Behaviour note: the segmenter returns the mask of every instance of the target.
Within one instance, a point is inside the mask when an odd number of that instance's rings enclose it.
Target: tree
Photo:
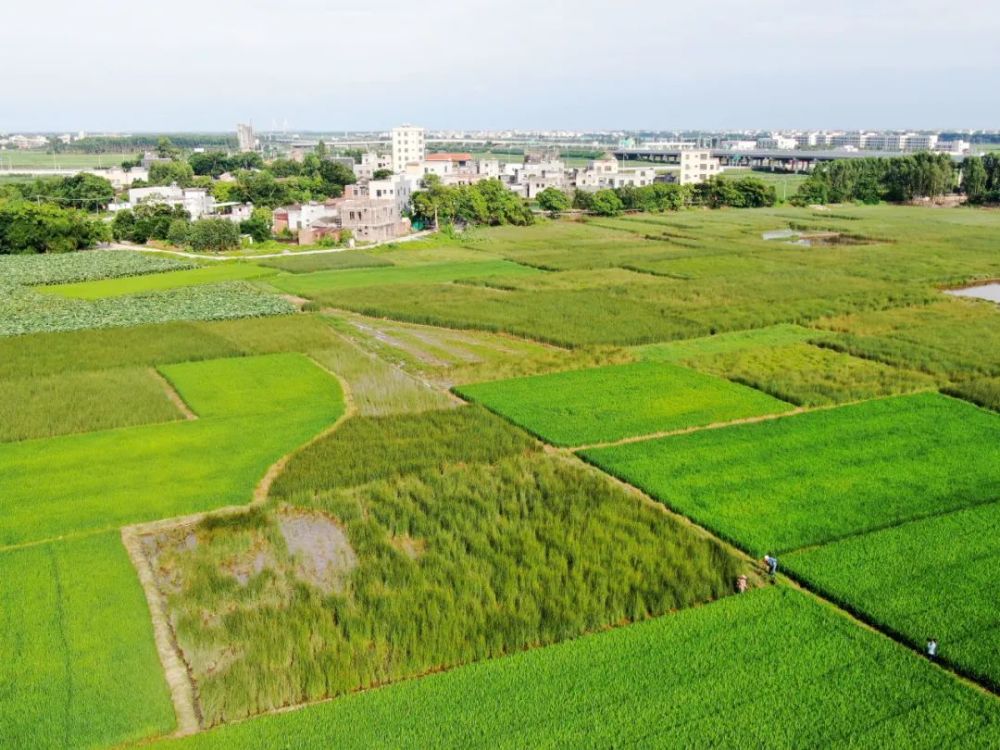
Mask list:
[[[73,209],[66,209],[50,203],[33,203],[21,200],[0,200],[0,254],[19,254],[69,252],[87,248],[108,239],[108,229],[104,223],[87,216],[84,212]]]
[[[230,170],[230,158],[226,153],[219,151],[210,151],[201,153],[194,153],[189,156],[188,161],[195,175],[208,175],[212,177],[217,177]]]
[[[373,172],[372,179],[375,180],[382,180],[390,177],[394,174],[391,169],[378,169]]]
[[[161,203],[141,203],[133,210],[127,208],[117,212],[111,224],[112,235],[116,240],[133,242],[143,244],[150,240],[167,240],[172,225],[175,220],[189,221],[189,213],[181,206],[173,206]]]
[[[987,193],[987,185],[988,175],[981,158],[973,156],[964,159],[961,170],[962,174],[960,188],[969,202],[974,204],[981,203],[985,200]]]
[[[149,184],[154,185],[168,185],[175,184],[181,187],[190,187],[194,177],[194,171],[189,163],[177,161],[157,162],[151,165],[149,171]]]
[[[326,145],[323,140],[319,140],[315,148],[315,153],[318,158],[322,160],[326,158],[328,154],[328,150]]]
[[[242,234],[247,234],[251,236],[255,242],[265,242],[271,238],[272,222],[272,213],[270,209],[259,207],[254,208],[250,218],[240,223],[239,229]]]
[[[607,189],[603,189],[595,192],[591,197],[589,210],[599,215],[606,216],[611,216],[619,214],[623,209],[623,205],[617,194],[613,190]]]
[[[172,142],[170,138],[165,136],[158,137],[156,148],[157,157],[168,159],[175,159],[179,157],[181,151]]]
[[[233,222],[219,218],[205,218],[191,223],[187,239],[190,246],[197,251],[204,251],[219,252],[239,247],[239,228]]]
[[[568,195],[563,191],[553,187],[549,187],[541,191],[537,194],[536,199],[541,209],[548,212],[554,217],[560,212],[567,210],[570,206],[570,200]]]

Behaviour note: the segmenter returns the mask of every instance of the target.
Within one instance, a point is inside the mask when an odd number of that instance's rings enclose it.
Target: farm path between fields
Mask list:
[[[434,234],[435,230],[425,230],[411,235],[352,248],[327,248],[315,250],[290,251],[251,255],[209,255],[177,250],[171,250],[121,242],[113,242],[98,248],[104,250],[155,253],[163,254],[192,259],[215,261],[232,261],[239,260],[252,261],[260,259],[288,258],[302,256],[328,254],[342,252],[349,249],[362,250],[367,250],[386,245],[409,242],[426,238]]]
[[[154,633],[154,640],[171,696],[177,723],[174,736],[183,736],[202,730],[202,717],[197,697],[197,689],[191,670],[184,657],[171,625],[166,597],[157,584],[152,561],[146,550],[147,539],[155,535],[172,533],[195,526],[207,518],[238,515],[265,504],[271,487],[293,456],[336,431],[346,421],[357,413],[356,404],[348,384],[342,377],[312,359],[316,365],[336,378],[342,388],[345,410],[335,422],[306,442],[283,456],[271,465],[256,486],[248,504],[229,506],[199,513],[127,526],[121,528],[121,539],[135,569],[146,598]]]

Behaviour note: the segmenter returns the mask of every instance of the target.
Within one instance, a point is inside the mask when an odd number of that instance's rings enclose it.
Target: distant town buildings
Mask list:
[[[408,164],[423,162],[426,154],[425,133],[424,128],[410,125],[404,125],[391,129],[392,169],[394,173],[404,173]]]

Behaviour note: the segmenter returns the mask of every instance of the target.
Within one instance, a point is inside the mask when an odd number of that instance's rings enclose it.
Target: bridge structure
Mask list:
[[[793,172],[809,172],[819,163],[837,160],[865,158],[886,158],[912,155],[912,152],[878,151],[798,150],[757,149],[741,151],[726,149],[710,148],[711,157],[718,158],[722,167],[745,167]],[[608,151],[618,159],[647,161],[655,163],[679,165],[681,150],[676,149],[612,148]],[[952,156],[953,160],[960,161],[962,157]]]

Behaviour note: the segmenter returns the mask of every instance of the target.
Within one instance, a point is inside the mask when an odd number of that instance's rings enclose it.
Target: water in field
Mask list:
[[[961,289],[947,290],[946,293],[954,296],[969,297],[987,300],[993,302],[1000,303],[1000,282],[994,282]]]
[[[801,233],[797,231],[789,229],[783,229],[781,230],[775,230],[764,232],[762,234],[762,239],[766,240],[789,239],[800,236]]]

